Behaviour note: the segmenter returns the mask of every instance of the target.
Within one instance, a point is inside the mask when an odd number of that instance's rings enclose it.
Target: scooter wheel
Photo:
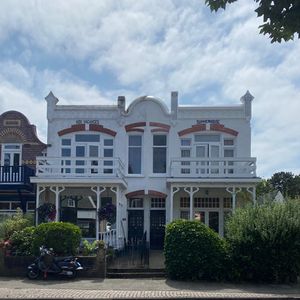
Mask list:
[[[69,278],[72,279],[76,278],[77,276],[77,272],[76,271],[72,271],[72,275],[68,275]]]
[[[32,269],[27,272],[27,277],[32,280],[35,279],[37,279],[39,276],[39,272],[38,270],[34,270]]]

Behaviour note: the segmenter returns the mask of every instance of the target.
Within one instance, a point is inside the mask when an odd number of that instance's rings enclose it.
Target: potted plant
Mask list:
[[[37,208],[39,218],[41,222],[50,222],[55,220],[56,214],[56,207],[54,204],[50,203],[45,203],[43,204]]]

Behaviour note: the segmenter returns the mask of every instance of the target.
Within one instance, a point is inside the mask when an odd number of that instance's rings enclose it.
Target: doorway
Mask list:
[[[166,217],[165,210],[151,210],[150,213],[150,248],[153,249],[163,249],[164,243],[165,231]]]

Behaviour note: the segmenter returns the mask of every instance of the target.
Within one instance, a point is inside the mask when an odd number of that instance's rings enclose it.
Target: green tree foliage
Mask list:
[[[28,217],[29,216],[24,215],[21,209],[18,209],[16,213],[16,214],[11,217],[6,219],[1,223],[0,224],[0,239],[8,240],[13,234],[14,233],[19,231],[25,228],[33,225],[33,221],[32,218]]]
[[[281,203],[269,202],[262,205],[250,206],[243,209],[238,209],[226,223],[226,238],[229,244],[233,264],[239,279],[244,280],[276,282],[295,281],[300,274],[300,200],[294,200]]]
[[[174,279],[211,279],[216,280],[224,278],[225,274],[226,254],[226,244],[224,240],[220,238],[218,234],[208,227],[199,221],[177,220],[167,225],[166,229],[165,246],[164,252],[165,256],[166,269],[169,276]]]
[[[268,0],[253,0],[259,5],[255,10],[258,17],[263,17],[263,24],[259,26],[261,34],[267,34],[271,37],[271,42],[278,42],[292,40],[297,33],[300,38],[300,0],[276,0],[272,1]],[[238,1],[236,0],[205,0],[205,3],[210,7],[211,11],[216,11],[220,9],[220,8],[225,9],[227,5],[231,3]]]
[[[81,231],[79,227],[75,225],[70,223],[58,222],[53,222],[49,223],[43,223],[37,226],[34,233],[33,248],[34,255],[39,253],[39,247],[43,245],[49,248],[53,248],[54,252],[59,255],[65,255],[76,254],[78,250],[80,244],[81,238]]]
[[[22,256],[26,256],[33,255],[32,247],[34,239],[34,235],[35,227],[31,226],[32,227],[27,227],[19,231],[14,232],[12,236],[11,237],[11,251],[13,255]]]
[[[276,190],[281,192],[284,196],[288,196],[290,191],[293,184],[294,175],[290,172],[280,172],[273,174],[273,175],[270,179],[270,183],[273,187]]]

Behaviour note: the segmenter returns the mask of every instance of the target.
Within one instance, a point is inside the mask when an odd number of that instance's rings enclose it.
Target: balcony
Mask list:
[[[95,157],[91,158],[77,157],[37,157],[36,176],[44,178],[46,177],[53,178],[120,178],[124,180],[124,165],[119,158],[101,158]]]
[[[34,176],[34,170],[26,166],[0,166],[0,184],[29,184],[30,182],[30,176]]]
[[[176,178],[256,178],[256,158],[223,158],[177,158],[171,159],[170,169],[170,173],[171,177]]]

